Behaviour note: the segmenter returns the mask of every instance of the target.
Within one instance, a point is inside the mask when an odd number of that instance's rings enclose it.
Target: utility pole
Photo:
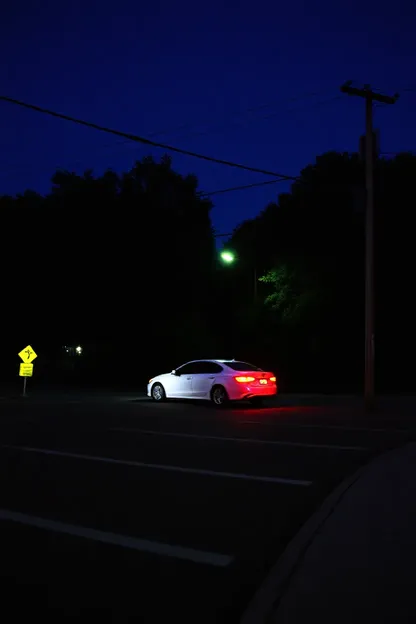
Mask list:
[[[365,118],[366,136],[365,159],[366,183],[366,208],[365,231],[365,370],[364,397],[366,410],[371,410],[374,406],[375,395],[374,382],[374,178],[373,115],[373,102],[377,101],[386,104],[394,104],[398,98],[397,94],[392,97],[373,92],[368,84],[363,89],[352,87],[350,81],[341,86],[341,92],[354,96],[365,98]]]

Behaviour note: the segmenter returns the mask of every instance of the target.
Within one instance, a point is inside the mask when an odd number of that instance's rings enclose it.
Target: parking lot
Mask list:
[[[413,438],[414,421],[411,410],[385,410],[369,417],[352,401],[286,399],[263,409],[241,405],[218,411],[208,405],[171,402],[157,405],[138,395],[99,395],[54,395],[24,400],[0,399],[1,465],[0,514],[3,594],[16,614],[42,614],[47,621],[66,616],[92,618],[91,609],[118,622],[134,616],[145,622],[158,622],[166,618],[197,622],[238,622],[244,609],[267,572],[294,533],[340,480],[378,453]]]

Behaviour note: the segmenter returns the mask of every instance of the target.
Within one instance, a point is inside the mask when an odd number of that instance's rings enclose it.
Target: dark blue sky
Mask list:
[[[198,3],[162,0],[153,2],[72,0],[68,2],[14,0],[2,13],[0,28],[0,80],[2,94],[101,124],[202,153],[292,175],[327,150],[354,151],[364,126],[364,101],[339,94],[339,86],[348,79],[367,83],[389,94],[402,91],[398,104],[376,109],[375,124],[381,131],[381,150],[387,152],[416,149],[416,4],[412,1],[382,3],[374,0],[276,2],[269,0]],[[107,166],[119,171],[128,169],[134,161],[152,152],[158,158],[162,152],[0,102],[0,193],[14,194],[28,188],[44,192],[48,189],[50,176],[57,166],[79,171],[90,167],[100,174]],[[212,216],[217,231],[230,231],[239,221],[253,216],[287,187],[287,183],[217,196]],[[174,155],[173,166],[182,173],[197,173],[202,191],[262,181],[266,177]]]

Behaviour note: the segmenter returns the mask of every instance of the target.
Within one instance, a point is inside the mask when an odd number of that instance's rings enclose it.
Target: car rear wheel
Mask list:
[[[213,404],[217,407],[223,407],[228,401],[228,395],[224,387],[220,385],[216,385],[218,386],[214,386],[211,392],[211,400]]]
[[[166,396],[165,391],[163,387],[160,383],[155,383],[152,388],[151,393],[152,399],[157,402],[161,402],[165,400]]]

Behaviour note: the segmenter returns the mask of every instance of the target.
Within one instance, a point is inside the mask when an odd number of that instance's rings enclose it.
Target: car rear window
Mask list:
[[[237,361],[227,361],[223,363],[235,371],[260,371],[263,370],[251,364],[245,362]]]

